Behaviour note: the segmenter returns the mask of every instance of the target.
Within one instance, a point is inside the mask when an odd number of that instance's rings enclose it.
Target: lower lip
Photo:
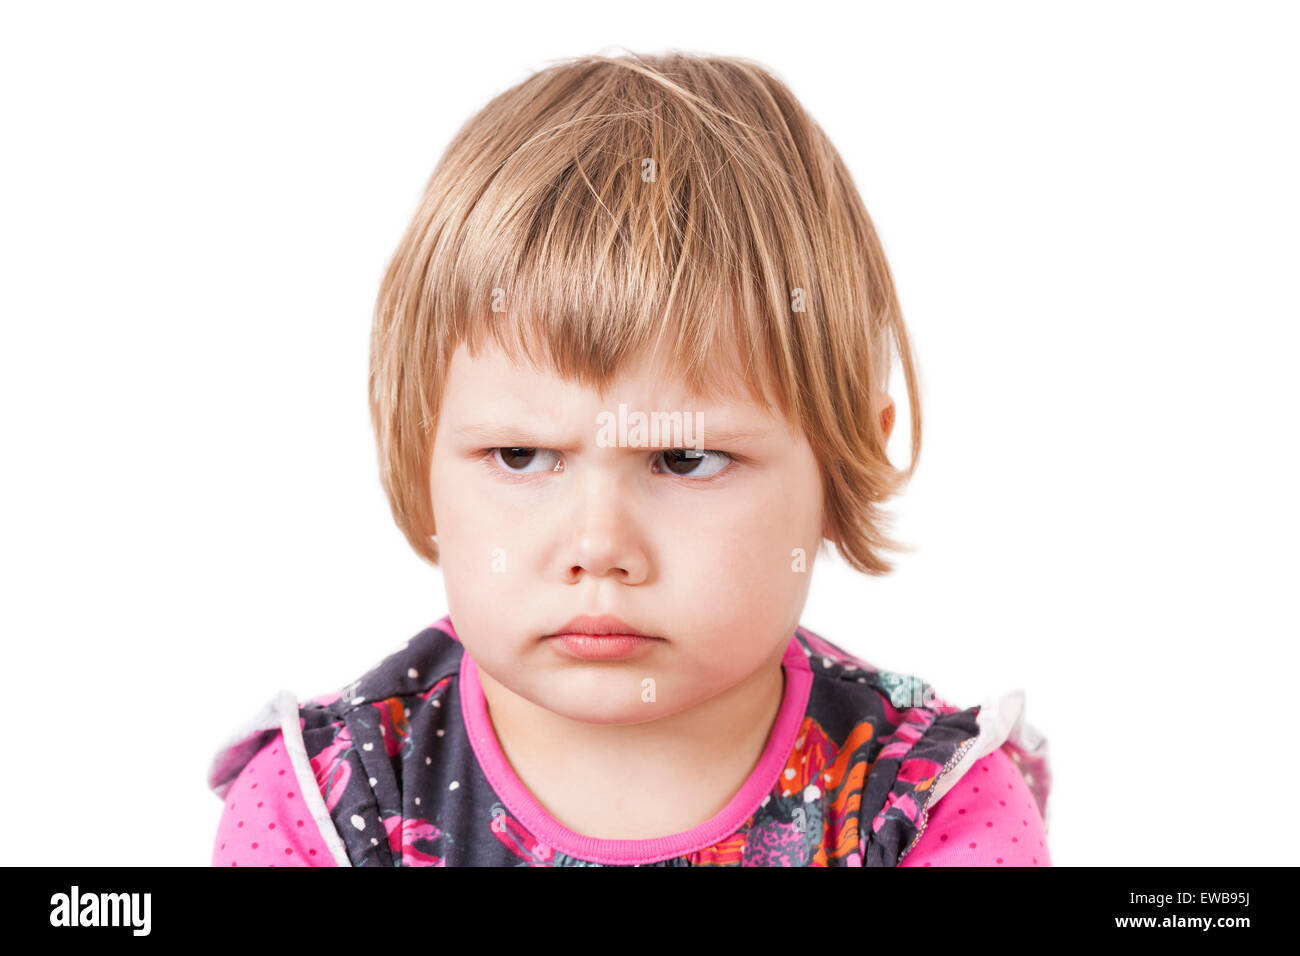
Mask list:
[[[612,635],[562,634],[548,638],[556,648],[565,654],[583,660],[621,660],[646,652],[654,645],[660,643],[660,639],[631,635]]]

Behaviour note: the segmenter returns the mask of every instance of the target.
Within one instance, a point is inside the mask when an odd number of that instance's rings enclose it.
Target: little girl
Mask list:
[[[921,443],[917,374],[883,248],[842,159],[783,83],[748,60],[672,55],[579,58],[546,68],[493,100],[455,135],[381,284],[371,344],[370,400],[383,482],[396,522],[416,552],[443,570],[449,611],[343,689],[302,702],[284,690],[214,756],[208,784],[224,800],[213,865],[1049,866],[1044,817],[1050,781],[1043,738],[1024,722],[1018,691],[965,709],[947,704],[918,678],[881,670],[798,624],[816,556],[830,543],[859,572],[888,574],[885,503],[912,475]],[[895,415],[887,379],[897,353],[911,410],[911,463],[898,471],[885,454]]]

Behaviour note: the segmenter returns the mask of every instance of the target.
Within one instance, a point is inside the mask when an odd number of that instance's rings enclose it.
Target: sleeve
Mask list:
[[[284,743],[283,733],[278,733],[246,764],[226,794],[215,840],[212,861],[213,866],[337,866],[300,792]]]
[[[1004,749],[999,748],[973,764],[968,772],[943,796],[929,813],[927,825],[917,845],[901,859],[899,866],[1051,866],[1044,824],[1036,803],[1018,768]]]

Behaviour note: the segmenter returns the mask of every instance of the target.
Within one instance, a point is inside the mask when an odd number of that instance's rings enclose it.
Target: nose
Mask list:
[[[638,584],[645,581],[649,572],[649,563],[644,541],[629,510],[626,489],[621,489],[616,482],[604,482],[589,474],[586,481],[576,481],[571,489],[576,497],[572,519],[566,523],[572,534],[562,545],[561,556],[564,577],[568,583],[578,583],[584,576],[613,577],[626,584]]]
[[[568,554],[566,577],[568,583],[577,583],[586,575],[599,578],[608,576],[616,578],[626,584],[640,584],[646,579],[648,563],[642,548],[631,540],[632,533],[626,525],[613,531],[594,528],[589,525],[576,536]]]

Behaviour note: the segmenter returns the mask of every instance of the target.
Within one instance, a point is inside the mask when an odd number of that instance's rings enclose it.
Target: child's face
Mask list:
[[[571,719],[606,724],[635,723],[681,711],[735,686],[777,657],[794,631],[806,600],[814,559],[823,535],[822,486],[815,457],[803,436],[749,400],[695,401],[674,378],[643,364],[613,383],[604,402],[595,391],[514,363],[495,346],[475,360],[462,345],[450,364],[432,455],[432,503],[451,618],[464,645],[484,673],[525,699]],[[669,452],[681,436],[664,435],[659,447],[608,447],[601,438],[597,414],[617,411],[621,402],[632,412],[700,412],[704,449],[736,456],[710,454],[693,463]],[[583,614],[614,614],[639,632],[663,638],[628,659],[593,662],[566,657],[547,637]],[[655,680],[654,704],[643,700],[644,678]],[[748,438],[723,438],[730,431],[753,432]]]

